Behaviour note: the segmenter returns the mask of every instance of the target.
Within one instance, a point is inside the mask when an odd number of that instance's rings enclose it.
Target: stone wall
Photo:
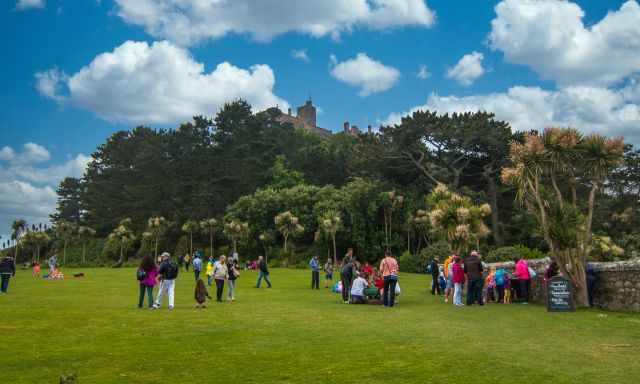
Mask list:
[[[640,312],[640,258],[617,262],[608,262],[590,263],[596,272],[597,280],[594,290],[594,306],[607,310]],[[536,271],[537,275],[531,282],[531,301],[544,304],[546,300],[543,280],[545,268],[550,262],[549,258],[528,261],[529,266]],[[491,267],[497,267],[501,266],[512,272],[515,266],[513,262],[487,264]]]

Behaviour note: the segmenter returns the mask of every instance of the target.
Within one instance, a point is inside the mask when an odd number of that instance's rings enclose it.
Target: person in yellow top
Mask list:
[[[185,269],[188,273],[189,270],[189,267],[191,263],[191,258],[189,254],[186,254],[183,258],[183,260],[185,265]]]
[[[208,285],[211,286],[214,279],[213,273],[215,262],[215,261],[212,256],[210,256],[208,261],[206,264],[206,274],[208,281]]]
[[[450,255],[444,262],[443,268],[443,272],[446,280],[446,285],[444,293],[444,297],[445,303],[448,303],[449,296],[452,290],[453,286],[452,281],[452,277],[449,272],[450,268],[449,268],[454,259],[454,255]]]

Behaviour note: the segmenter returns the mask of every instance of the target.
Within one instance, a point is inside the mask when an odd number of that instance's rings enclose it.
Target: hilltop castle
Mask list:
[[[305,104],[297,108],[297,116],[293,116],[291,108],[289,108],[287,114],[283,114],[278,117],[279,122],[290,123],[297,129],[304,129],[324,136],[333,134],[331,130],[317,126],[317,122],[316,118],[317,114],[317,110],[310,99],[305,102]],[[346,121],[343,126],[343,132],[350,135],[355,136],[361,133],[359,129],[356,125],[350,125],[348,121]],[[369,124],[368,128],[368,132],[371,133],[371,127]]]

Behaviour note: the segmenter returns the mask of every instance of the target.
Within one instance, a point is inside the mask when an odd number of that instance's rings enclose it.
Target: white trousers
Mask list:
[[[168,297],[169,308],[173,308],[174,304],[174,296],[175,280],[161,280],[159,290],[156,299],[156,303],[155,301],[156,306],[160,306],[163,295],[166,293]]]

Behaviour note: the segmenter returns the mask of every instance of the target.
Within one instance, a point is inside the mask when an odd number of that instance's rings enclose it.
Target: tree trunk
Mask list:
[[[577,307],[589,307],[586,277],[586,264],[584,259],[581,255],[580,249],[573,249],[557,250],[554,254],[563,275],[570,280],[574,289],[574,301]]]
[[[500,229],[499,222],[499,212],[497,196],[497,188],[495,180],[493,177],[487,176],[486,178],[488,182],[488,191],[489,203],[491,207],[491,223],[493,239],[496,246],[502,246],[503,242]]]
[[[284,237],[284,251],[286,254],[287,250],[287,241],[288,237],[286,234]]]
[[[333,257],[334,265],[337,265],[337,251],[335,237],[335,233],[332,237],[333,247]]]
[[[213,233],[211,229],[210,232],[210,252],[213,257],[215,254],[213,247]]]
[[[233,241],[233,248],[235,254],[237,251],[237,239],[234,238]]]
[[[158,238],[156,235],[154,247],[155,251],[155,260],[157,260],[158,252]]]
[[[65,238],[63,248],[63,263],[66,267],[66,253],[67,241]]]
[[[188,256],[193,257],[193,234],[194,233],[190,232],[190,255]]]
[[[83,246],[82,259],[82,264],[85,264],[86,258],[86,242],[83,242]]]

